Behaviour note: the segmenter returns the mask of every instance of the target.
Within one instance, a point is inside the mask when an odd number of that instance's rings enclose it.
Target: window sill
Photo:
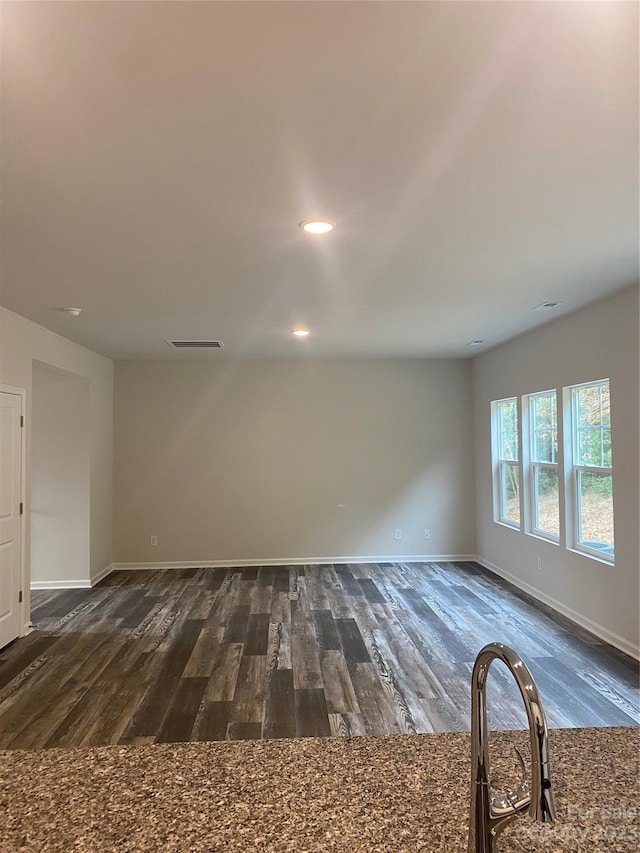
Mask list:
[[[527,535],[531,537],[555,546],[560,546],[559,538],[557,539],[538,531],[525,531]]]
[[[604,555],[596,553],[575,547],[567,548],[568,551],[575,554],[595,561],[610,567],[615,567],[615,555],[609,559]]]
[[[507,529],[517,532],[521,532],[521,526],[504,520],[493,518],[493,522]]]

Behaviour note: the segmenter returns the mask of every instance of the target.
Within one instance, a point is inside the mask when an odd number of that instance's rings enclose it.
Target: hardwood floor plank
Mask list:
[[[207,620],[210,616],[217,597],[217,592],[207,589],[202,589],[198,586],[194,586],[190,591],[189,597],[183,596],[182,601],[183,605],[189,608],[189,618]]]
[[[263,733],[263,738],[291,738],[296,737],[296,717],[294,695],[293,672],[289,669],[276,669],[271,673],[267,683],[265,698]]]
[[[258,583],[254,590],[251,602],[251,614],[266,614],[268,617],[271,612],[272,598],[273,596],[272,587],[267,585],[261,585],[258,581]]]
[[[271,614],[271,622],[280,623],[289,623],[291,619],[290,599],[289,598],[288,592],[281,591],[279,592],[274,592],[272,597]]]
[[[306,689],[322,688],[320,653],[317,642],[311,628],[308,626],[305,634],[291,634],[291,649],[293,668],[294,687],[299,690]]]
[[[236,572],[241,576],[242,581],[247,582],[256,582],[258,577],[258,571],[259,567],[253,566],[254,567],[236,568],[232,568],[231,571]]]
[[[28,689],[28,683],[31,678],[37,679],[42,674],[41,670],[50,662],[50,658],[46,653],[34,659],[15,675],[0,691],[0,714],[4,715],[11,709],[10,700],[13,695],[21,691]]]
[[[327,594],[327,586],[329,582],[328,567],[318,566],[307,566],[305,569],[305,575],[309,599],[309,605],[312,610],[330,610],[329,600]]]
[[[290,586],[289,577],[289,568],[284,566],[274,566],[274,579],[273,586],[274,594],[284,592],[288,595]]]
[[[544,665],[536,669],[536,680],[542,694],[543,690],[558,697],[562,697],[563,706],[572,708],[571,718],[579,720],[581,725],[586,726],[590,725],[589,721],[596,719],[596,725],[607,725],[630,726],[635,725],[635,720],[598,691],[593,689],[574,672],[561,661],[554,658],[544,658]]]
[[[34,641],[24,646],[24,652],[16,656],[11,660],[6,662],[6,666],[0,669],[0,698],[4,688],[24,670],[38,658],[45,654],[57,640],[56,636],[34,635]]]
[[[45,618],[62,617],[70,611],[91,599],[91,590],[66,590],[48,601],[48,603],[35,610],[33,614],[34,620],[38,622]]]
[[[278,656],[278,669],[293,669],[293,663],[291,637],[291,623],[279,623]]]
[[[291,601],[298,600],[298,584],[299,570],[297,566],[289,568],[289,597]]]
[[[60,688],[85,664],[85,673],[90,670],[91,662],[86,663],[91,651],[98,647],[104,639],[104,635],[94,630],[83,634],[65,634],[42,656],[45,660],[41,666],[30,668],[30,677],[14,690],[7,687],[3,692],[3,700],[0,706],[0,748],[10,742],[29,722],[33,722],[47,710],[57,694],[64,701],[64,693]],[[102,626],[112,621],[108,619],[97,620]]]
[[[329,721],[331,736],[338,737],[350,738],[367,734],[366,729],[359,714],[335,714],[329,713]]]
[[[198,581],[199,586],[212,591],[219,591],[227,573],[227,569],[205,568],[202,574]]]
[[[182,678],[179,682],[155,740],[158,743],[186,741],[190,740],[194,724],[208,680],[206,677],[197,677],[193,678]]]
[[[230,718],[230,723],[246,722],[261,723],[264,717],[264,694],[266,675],[266,668],[267,660],[266,655],[242,655],[233,701],[233,706]]]
[[[75,644],[74,659],[70,657],[51,666],[47,678],[43,678],[30,695],[26,693],[24,697],[34,703],[34,708],[28,716],[22,720],[28,724],[13,728],[13,737],[6,731],[3,736],[4,743],[12,748],[35,749],[42,747],[61,722],[88,691],[123,643],[122,637],[115,641],[107,634],[90,634]],[[49,705],[49,697],[55,694],[61,690],[61,697],[52,709]],[[71,660],[75,660],[75,665],[69,665]]]
[[[359,713],[360,710],[348,669],[347,664],[342,651],[330,650],[321,652],[321,671],[328,714],[340,714]]]
[[[273,587],[275,571],[274,567],[270,566],[260,566],[258,570],[257,579],[257,583],[259,587]]]
[[[342,648],[337,628],[330,609],[325,610],[312,610],[311,613],[313,620],[317,642],[320,649],[327,651],[330,650],[341,650]]]
[[[183,673],[183,677],[187,678],[211,676],[222,640],[223,630],[213,623],[206,622],[198,637]]]
[[[235,606],[234,608],[224,634],[223,641],[225,644],[236,643],[243,643],[245,640],[250,612],[250,604]]]
[[[372,631],[365,629],[363,635],[371,660],[375,667],[377,676],[383,688],[387,693],[395,711],[395,716],[399,723],[401,731],[407,734],[417,734],[420,724],[427,725],[426,721],[422,719],[421,709],[418,702],[412,702],[412,698],[407,682],[404,691],[399,683],[393,667],[382,651]]]
[[[347,565],[334,565],[335,572],[342,588],[349,596],[354,596],[365,595],[358,581],[355,580],[352,573]]]
[[[109,743],[113,731],[117,728],[119,737],[131,715],[126,702],[133,708],[143,689],[137,672],[135,681],[139,691],[134,693],[133,686],[125,673],[132,662],[140,658],[139,649],[134,645],[124,643],[102,671],[87,693],[76,704],[46,741],[45,747],[71,747],[84,745],[93,732],[99,744]]]
[[[213,741],[226,740],[230,715],[233,705],[231,701],[218,702],[218,701],[211,702],[204,700],[201,704],[193,726],[190,741]]]
[[[227,735],[227,740],[262,739],[262,723],[246,722],[237,722],[228,724]]]
[[[320,689],[295,689],[294,693],[296,728],[297,737],[328,737],[331,733],[324,691]]]
[[[117,691],[107,690],[98,696],[94,708],[90,710],[84,709],[84,714],[67,730],[71,733],[68,742],[64,740],[58,741],[52,740],[46,746],[101,746],[105,744],[117,744],[123,739],[125,730],[144,694],[144,687],[138,679],[128,673],[121,682],[121,689]]]
[[[339,619],[353,619],[355,616],[354,610],[351,604],[353,597],[347,595],[339,583],[331,587],[326,590],[326,597],[334,620]]]
[[[374,581],[370,578],[358,579],[358,583],[367,601],[371,604],[381,604],[385,602],[384,598],[377,587]]]
[[[396,708],[380,684],[374,664],[370,662],[352,662],[347,664],[351,681],[354,689],[363,723],[368,734],[400,734],[401,730],[396,715]]]
[[[244,579],[242,575],[239,573],[240,581],[236,588],[235,599],[235,607],[248,606],[249,608],[249,612],[251,612],[254,597],[257,587],[257,581],[253,579],[249,580]]]
[[[370,657],[358,627],[354,619],[336,619],[335,622],[337,628],[345,658],[348,662],[357,663],[366,663],[371,661]]]
[[[269,634],[270,614],[267,612],[251,613],[248,619],[246,636],[244,646],[244,655],[266,655]]]
[[[237,605],[236,595],[240,585],[240,576],[236,573],[228,572],[221,584],[217,597],[209,617],[209,621],[213,621],[218,625],[226,627]]]
[[[149,688],[124,734],[124,738],[137,737],[145,737],[155,735],[159,729],[174,692],[181,677],[204,624],[203,620],[186,620],[180,632],[163,657],[159,672]]]
[[[233,702],[243,650],[243,644],[238,644],[219,645],[213,659],[209,681],[206,690],[206,698],[208,702],[215,703]]]
[[[133,608],[124,616],[120,625],[121,628],[133,628],[138,626],[147,616],[159,600],[155,597],[143,597],[138,600]]]

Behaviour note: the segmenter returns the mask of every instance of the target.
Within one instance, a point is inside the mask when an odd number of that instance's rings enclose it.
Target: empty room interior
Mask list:
[[[0,524],[0,851],[464,851],[530,851],[637,850],[639,827],[640,492],[638,4],[629,2],[1,2]]]

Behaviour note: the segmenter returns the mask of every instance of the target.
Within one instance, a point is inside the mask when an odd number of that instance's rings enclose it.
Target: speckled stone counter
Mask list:
[[[432,853],[466,851],[469,775],[469,737],[468,733],[406,736],[153,745],[0,753],[0,851],[96,851],[267,851],[326,852],[330,851],[428,851]],[[551,757],[558,821],[555,825],[536,825],[525,815],[502,835],[501,851],[507,852],[637,851],[640,838],[638,799],[639,729],[584,729],[551,731]],[[527,744],[523,733],[497,733],[492,750],[492,767],[509,785],[513,780],[511,748],[514,743]]]

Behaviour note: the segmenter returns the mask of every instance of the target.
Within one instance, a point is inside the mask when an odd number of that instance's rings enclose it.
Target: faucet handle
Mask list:
[[[514,750],[518,758],[521,772],[521,778],[519,784],[515,789],[508,792],[505,796],[507,800],[516,811],[519,811],[528,805],[530,801],[530,797],[526,767],[522,754],[518,748],[514,746]]]
[[[530,805],[531,796],[529,790],[526,767],[523,757],[519,749],[514,747],[519,762],[521,773],[521,779],[517,787],[500,796],[491,798],[491,816],[494,818],[503,818],[514,817]],[[491,781],[489,786],[495,789]]]
[[[518,788],[518,790],[527,788],[527,774],[525,762],[521,752],[518,747],[514,747],[514,750],[518,758],[521,772],[521,779]]]

